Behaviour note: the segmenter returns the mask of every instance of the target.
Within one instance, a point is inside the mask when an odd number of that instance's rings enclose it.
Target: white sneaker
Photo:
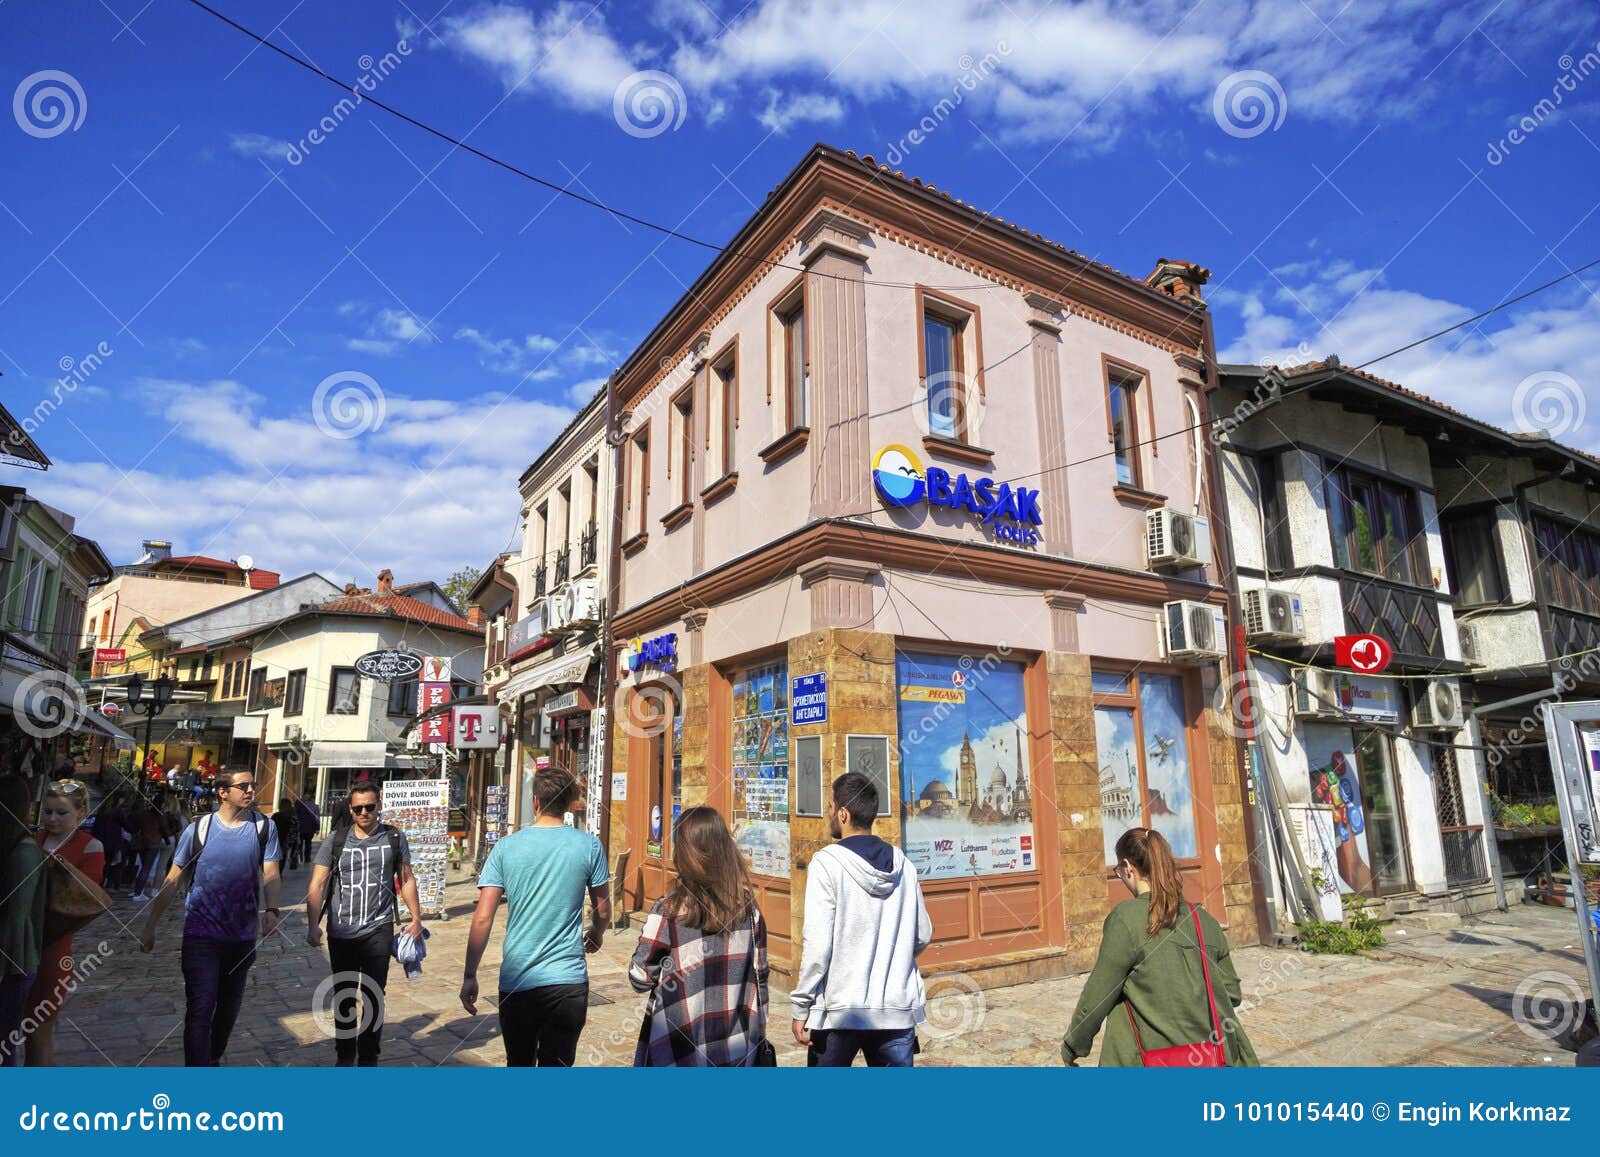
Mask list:
[[[138,903],[148,902],[149,898],[142,893],[134,893],[129,898],[131,902]]]

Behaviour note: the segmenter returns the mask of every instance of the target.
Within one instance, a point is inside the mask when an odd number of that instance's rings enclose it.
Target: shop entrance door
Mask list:
[[[665,686],[636,689],[630,693],[626,726],[630,771],[627,826],[631,836],[634,866],[630,866],[631,879],[625,882],[625,895],[631,909],[644,909],[671,890],[675,876],[671,867],[673,822],[682,805],[682,713],[675,693]]]
[[[1312,804],[1330,810],[1335,838],[1334,856],[1341,892],[1376,896],[1408,891],[1412,883],[1403,828],[1401,803],[1387,736],[1377,730],[1308,724],[1304,732],[1310,775]]]

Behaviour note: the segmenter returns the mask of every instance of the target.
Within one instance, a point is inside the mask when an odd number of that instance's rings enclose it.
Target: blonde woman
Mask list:
[[[37,840],[46,857],[62,860],[97,885],[104,879],[105,855],[102,843],[80,827],[88,816],[88,797],[85,785],[75,780],[62,780],[50,783],[43,798]],[[26,1060],[29,1067],[54,1065],[53,1035],[55,1019],[73,989],[74,958],[71,934],[45,946],[28,999],[27,1016],[37,1026],[28,1034]]]

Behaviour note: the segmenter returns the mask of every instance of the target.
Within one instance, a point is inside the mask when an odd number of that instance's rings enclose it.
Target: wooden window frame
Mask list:
[[[301,668],[287,672],[285,679],[284,701],[282,710],[285,717],[299,717],[304,711],[304,696],[306,683],[307,669]]]
[[[1146,490],[1141,437],[1140,398],[1148,396],[1151,377],[1148,369],[1110,355],[1102,354],[1101,361],[1102,392],[1106,415],[1108,441],[1115,452],[1116,440],[1116,425],[1112,400],[1112,388],[1121,388],[1125,398],[1124,412],[1128,430],[1128,457],[1130,465],[1130,481],[1124,482],[1115,476],[1116,456],[1112,454],[1114,487],[1120,490],[1142,491]],[[1158,456],[1157,443],[1154,439],[1154,423],[1152,415],[1150,437],[1152,457]],[[1150,410],[1153,416],[1153,399]]]
[[[691,381],[674,394],[670,400],[672,417],[680,426],[672,440],[668,455],[667,468],[668,478],[672,478],[673,460],[676,455],[681,474],[674,496],[678,499],[677,505],[692,505],[694,496],[692,486],[693,463],[695,455],[695,413],[694,382],[691,377]]]
[[[806,274],[802,273],[789,282],[769,304],[767,314],[769,367],[767,396],[769,404],[773,401],[773,378],[777,377],[781,384],[785,435],[799,429],[809,429],[811,400],[808,385],[811,370],[809,288]],[[800,388],[805,392],[806,412],[804,421],[797,420],[795,403],[797,392],[792,372],[794,366],[792,317],[798,312],[801,316],[801,339],[803,346],[800,352],[801,377]]]
[[[249,670],[245,688],[246,706],[247,712],[262,709],[264,697],[264,687],[267,680],[267,667],[263,665],[259,667],[254,667]]]
[[[644,544],[648,537],[647,528],[649,485],[650,424],[647,418],[628,438],[628,451],[624,461],[626,509],[629,516],[624,525],[632,532],[625,537],[620,549],[625,553],[630,553]]]
[[[1426,550],[1426,531],[1423,524],[1419,489],[1413,485],[1344,463],[1335,464],[1324,461],[1324,494],[1330,543],[1337,567],[1345,572],[1378,578],[1404,586],[1432,590],[1431,569]],[[1355,522],[1353,516],[1357,503],[1353,492],[1359,489],[1371,494],[1371,504],[1360,503],[1367,514],[1375,567],[1371,572],[1360,565],[1356,553],[1354,537]],[[1410,534],[1392,560],[1383,531],[1385,501],[1392,496],[1400,500]],[[1391,563],[1403,556],[1411,574],[1411,578],[1401,578],[1392,573]],[[1342,543],[1339,525],[1342,521],[1345,525]],[[1378,513],[1378,522],[1374,526],[1372,515]]]
[[[337,666],[330,668],[326,713],[330,715],[348,716],[359,715],[361,694],[360,676],[355,667]],[[348,672],[351,676],[354,693],[354,705],[352,710],[338,710],[335,705],[337,700],[340,674]]]
[[[932,432],[932,416],[929,410],[929,434],[925,441],[931,451],[941,444],[972,448],[975,434],[971,408],[975,399],[980,406],[986,395],[982,339],[981,310],[977,304],[918,285],[914,293],[918,359],[917,365],[918,385],[924,395],[923,405],[931,407],[932,398],[928,393],[928,367],[926,325],[930,318],[949,326],[952,332],[953,364],[952,373],[960,380],[960,388],[956,395],[954,433],[950,435]],[[968,369],[968,337],[972,344],[971,355],[975,365]],[[978,451],[987,459],[990,455],[988,451]]]

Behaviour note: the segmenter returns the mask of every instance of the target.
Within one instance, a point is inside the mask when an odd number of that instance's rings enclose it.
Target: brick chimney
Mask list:
[[[1146,284],[1172,297],[1198,304],[1203,304],[1201,288],[1209,279],[1212,273],[1209,269],[1190,262],[1162,257],[1158,259],[1155,269],[1145,278]]]
[[[468,605],[466,617],[468,622],[475,626],[480,626],[484,625],[484,615],[482,607],[477,604]]]
[[[381,596],[388,596],[393,594],[393,575],[390,569],[386,568],[378,573],[376,595]]]

